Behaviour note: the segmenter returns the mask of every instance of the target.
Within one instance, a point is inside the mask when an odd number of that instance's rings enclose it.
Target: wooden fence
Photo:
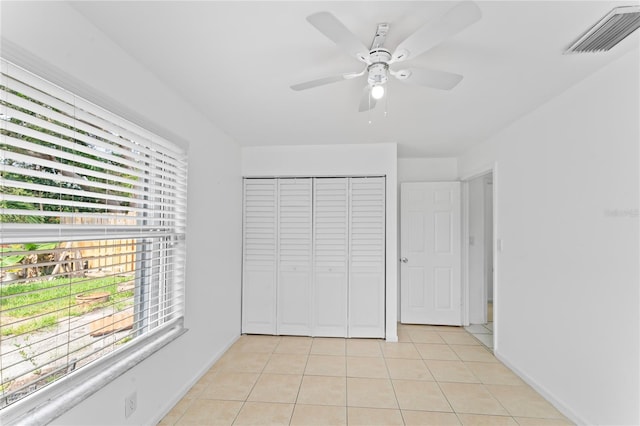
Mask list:
[[[93,272],[126,273],[133,272],[135,268],[136,256],[136,239],[127,239],[125,240],[100,240],[67,242],[60,246],[66,250],[60,256],[66,256],[68,266],[77,272],[81,270],[89,270]],[[135,225],[136,221],[134,213],[111,218],[94,218],[85,216],[77,218],[61,218],[61,223],[79,225]]]

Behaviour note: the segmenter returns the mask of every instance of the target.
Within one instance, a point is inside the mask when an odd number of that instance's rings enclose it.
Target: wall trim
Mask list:
[[[192,379],[188,381],[160,411],[158,416],[154,418],[151,424],[159,424],[161,421],[178,403],[189,391],[211,368],[233,345],[242,335],[237,335],[228,342],[216,353],[212,357],[209,362],[205,364]]]
[[[458,177],[462,181],[469,181],[486,174],[494,172],[497,166],[497,162],[493,162],[480,166],[474,169],[474,171]]]
[[[569,407],[566,403],[558,398],[553,393],[549,392],[547,388],[543,386],[516,366],[509,358],[504,356],[499,351],[494,351],[494,355],[506,366],[519,376],[523,381],[529,385],[571,421],[578,425],[586,425],[591,424],[572,410]]]

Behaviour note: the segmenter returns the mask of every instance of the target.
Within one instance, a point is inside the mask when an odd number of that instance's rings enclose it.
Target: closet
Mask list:
[[[243,234],[242,333],[339,337],[384,337],[385,287],[385,177],[304,177],[300,178],[244,178]]]

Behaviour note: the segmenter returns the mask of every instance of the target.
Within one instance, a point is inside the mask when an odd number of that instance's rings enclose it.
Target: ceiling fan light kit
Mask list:
[[[384,86],[380,85],[375,85],[371,87],[371,97],[376,100],[380,100],[384,97],[385,91]]]
[[[414,58],[432,48],[466,28],[480,19],[481,13],[477,5],[470,1],[464,1],[451,8],[438,19],[423,25],[415,32],[402,42],[392,51],[383,47],[389,27],[388,23],[379,23],[370,48],[366,48],[355,35],[342,24],[335,16],[328,12],[318,12],[307,17],[307,21],[344,51],[367,66],[363,71],[332,76],[293,85],[292,89],[298,91],[367,75],[367,84],[360,101],[359,112],[366,111],[375,108],[376,102],[385,96],[385,86],[389,79],[389,75],[404,82],[441,90],[450,90],[462,80],[462,76],[450,72],[417,68],[394,70],[389,67],[393,64]]]

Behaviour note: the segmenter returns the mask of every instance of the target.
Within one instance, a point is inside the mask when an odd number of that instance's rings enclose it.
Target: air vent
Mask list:
[[[617,44],[633,32],[640,27],[640,6],[616,7],[576,41],[572,46],[567,49],[566,53],[579,52],[595,52],[608,51]]]

